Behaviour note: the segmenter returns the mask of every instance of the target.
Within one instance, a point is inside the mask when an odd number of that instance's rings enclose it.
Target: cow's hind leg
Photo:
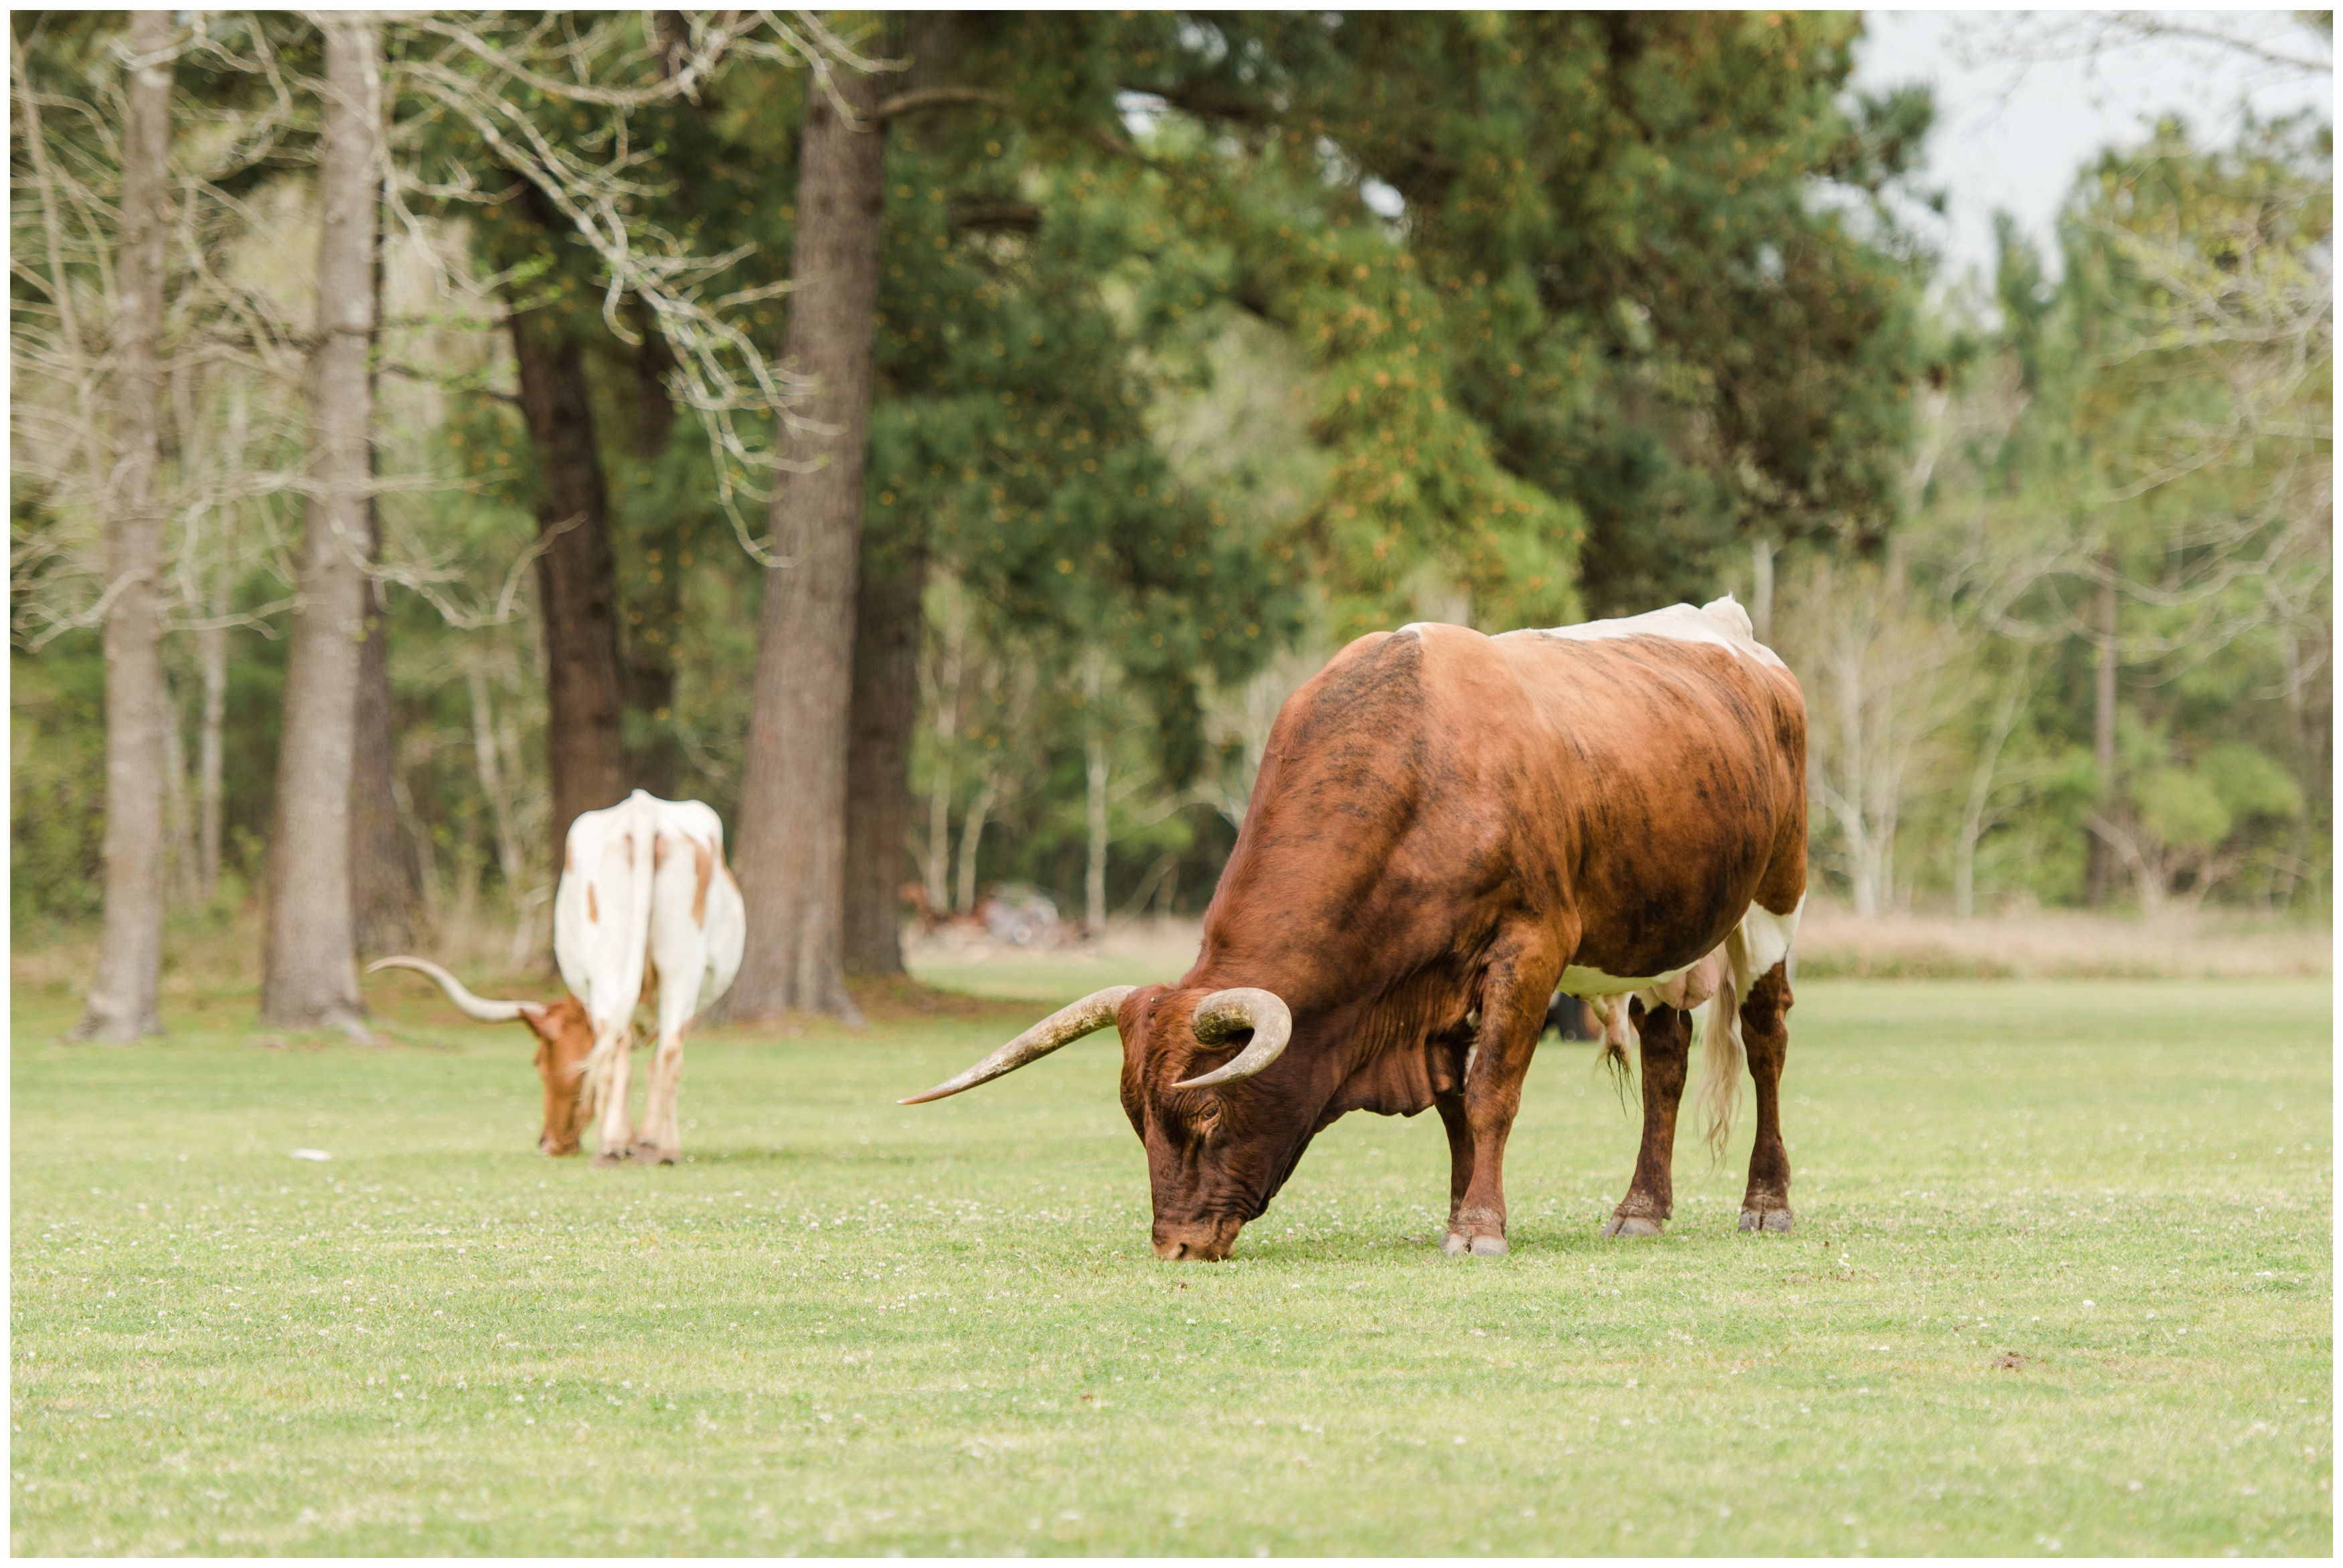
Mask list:
[[[671,1032],[663,1030],[655,1049],[649,1070],[649,1084],[645,1121],[632,1152],[638,1161],[672,1164],[680,1159],[680,1141],[677,1103],[679,1100],[682,1040],[679,1028]]]
[[[1686,1078],[1690,1032],[1690,1014],[1662,1004],[1644,1012],[1639,1023],[1641,1070],[1644,1113],[1643,1141],[1630,1189],[1601,1231],[1604,1237],[1646,1238],[1658,1237],[1672,1211],[1672,1158],[1677,1111]]]
[[[632,1141],[628,1110],[630,1084],[630,1042],[621,1036],[609,1063],[600,1116],[598,1151],[593,1162],[597,1165],[613,1165],[628,1157]]]
[[[1794,1000],[1785,963],[1777,963],[1756,982],[1740,1010],[1747,1064],[1755,1086],[1755,1130],[1747,1185],[1738,1227],[1744,1231],[1790,1231],[1795,1219],[1789,1204],[1791,1173],[1780,1127],[1778,1089],[1786,1057],[1786,1015]]]
[[[1453,1173],[1463,1176],[1464,1191],[1454,1202],[1444,1250],[1452,1255],[1499,1256],[1508,1251],[1503,1176],[1503,1154],[1518,1108],[1523,1084],[1543,1029],[1545,1009],[1561,969],[1542,931],[1524,932],[1493,960],[1483,978],[1479,1035],[1465,1074],[1462,1109],[1471,1162],[1453,1159]],[[1456,1151],[1455,1126],[1451,1121],[1452,1153]]]

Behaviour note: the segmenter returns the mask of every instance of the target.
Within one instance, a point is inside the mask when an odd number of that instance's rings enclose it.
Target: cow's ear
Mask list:
[[[542,1040],[549,1042],[558,1031],[549,1025],[548,1019],[549,1009],[541,1004],[519,1003],[518,1015]]]

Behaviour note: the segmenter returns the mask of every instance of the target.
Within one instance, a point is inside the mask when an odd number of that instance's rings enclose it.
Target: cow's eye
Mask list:
[[[1209,1139],[1220,1125],[1222,1113],[1221,1108],[1216,1105],[1206,1109],[1196,1120],[1195,1129],[1199,1137]]]

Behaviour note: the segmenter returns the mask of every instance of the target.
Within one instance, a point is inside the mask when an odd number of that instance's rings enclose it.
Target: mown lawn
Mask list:
[[[1446,1155],[1436,1119],[1352,1118],[1329,1131],[1227,1265],[1165,1266],[1148,1251],[1143,1159],[1115,1103],[1112,1037],[1093,1039],[987,1091],[914,1111],[891,1104],[996,1044],[1034,1010],[988,1002],[779,1040],[711,1033],[688,1054],[685,1166],[604,1171],[533,1152],[538,1092],[521,1030],[463,1025],[407,984],[373,986],[399,1038],[376,1050],[317,1038],[256,1047],[246,992],[178,1006],[169,1043],[116,1049],[59,1045],[73,999],[25,987],[13,998],[12,1547],[19,1553],[2318,1553],[2332,1549],[2330,993],[2326,984],[1811,982],[1800,992],[1786,1091],[1799,1229],[1786,1239],[1737,1234],[1738,1171],[1683,1151],[1673,1234],[1655,1244],[1595,1239],[1630,1170],[1635,1126],[1577,1045],[1542,1052],[1509,1158],[1513,1254],[1489,1261],[1441,1256]]]

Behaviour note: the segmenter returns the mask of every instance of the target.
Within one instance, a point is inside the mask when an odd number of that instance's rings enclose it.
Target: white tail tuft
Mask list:
[[[1722,1161],[1732,1128],[1745,1053],[1738,1014],[1739,1000],[1755,978],[1749,973],[1751,959],[1746,940],[1737,925],[1725,940],[1726,971],[1710,1005],[1711,1010],[1704,1033],[1704,1072],[1698,1098],[1704,1122],[1704,1135],[1714,1160]]]

